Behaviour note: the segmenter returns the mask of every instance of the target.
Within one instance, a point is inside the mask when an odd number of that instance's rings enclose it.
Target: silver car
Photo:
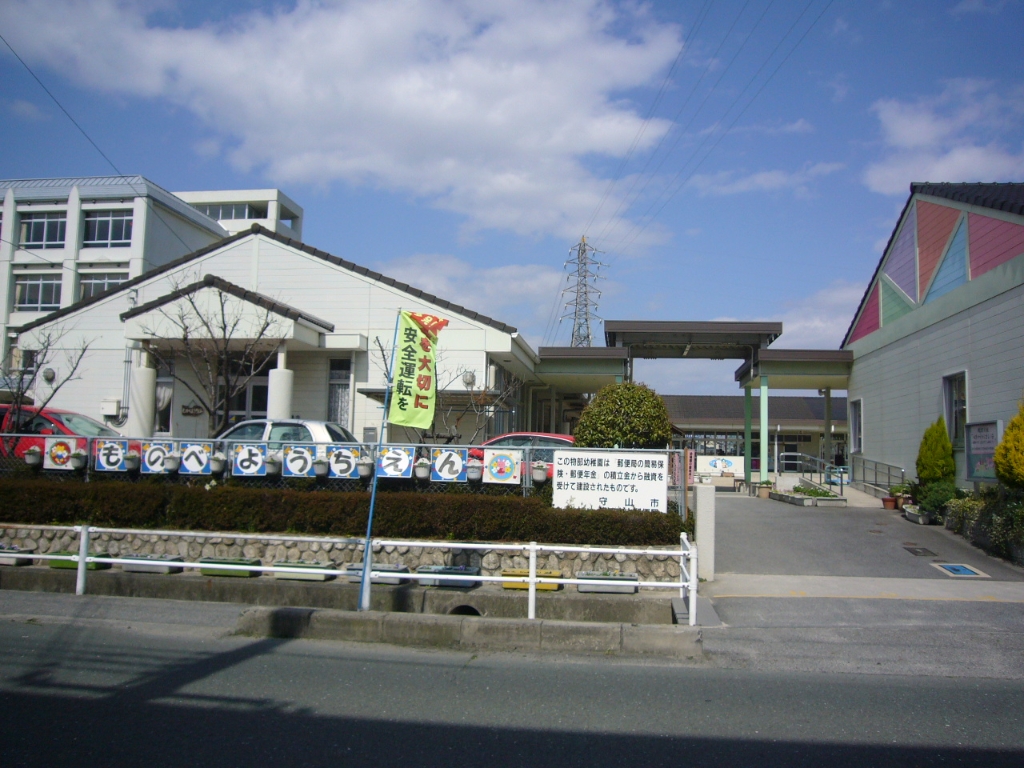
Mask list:
[[[256,419],[242,422],[229,428],[216,439],[225,443],[238,443],[243,442],[266,443],[270,451],[279,451],[285,443],[313,443],[324,444],[355,443],[359,442],[349,430],[337,423],[299,419]]]

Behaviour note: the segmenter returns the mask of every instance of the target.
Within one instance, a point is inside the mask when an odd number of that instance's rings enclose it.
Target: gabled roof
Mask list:
[[[119,315],[122,321],[144,314],[204,288],[211,287],[294,321],[299,320],[315,325],[328,332],[333,332],[335,328],[333,324],[259,293],[247,290],[214,275],[207,275],[201,280],[178,289],[147,303],[134,308]]]
[[[517,334],[517,328],[504,323],[374,271],[279,234],[254,223],[249,230],[243,231],[148,271],[133,279],[38,319],[9,332],[18,334],[72,314],[116,294],[129,290],[154,277],[164,274],[232,243],[254,234],[259,234],[345,269],[352,272],[397,289],[418,298],[509,334]]]
[[[916,195],[922,195],[943,198],[951,201],[1020,215],[1024,215],[1024,183],[1015,182],[1003,183],[947,183],[915,182],[910,184],[910,194],[898,218],[882,254],[841,342],[840,348],[845,347],[893,244],[902,223]]]

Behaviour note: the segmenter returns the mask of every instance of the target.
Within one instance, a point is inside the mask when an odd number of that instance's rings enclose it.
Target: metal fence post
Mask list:
[[[698,583],[698,552],[695,544],[691,544],[689,552],[690,568],[690,582],[688,592],[688,606],[689,626],[696,626],[697,593]]]
[[[78,527],[80,538],[77,568],[76,595],[84,595],[86,592],[86,581],[87,561],[89,545],[89,525],[83,525]]]
[[[531,541],[529,547],[529,585],[528,608],[528,619],[536,619],[536,593],[537,563],[537,541]]]
[[[686,574],[686,570],[683,566],[686,560],[686,555],[684,554],[680,556],[680,590],[679,595],[681,599],[687,596],[685,591],[687,584],[685,578]],[[684,531],[680,533],[680,548],[681,552],[685,552],[689,550],[689,545],[686,532]]]

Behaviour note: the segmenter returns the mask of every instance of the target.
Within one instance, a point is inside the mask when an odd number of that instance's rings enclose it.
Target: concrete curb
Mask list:
[[[244,611],[237,622],[236,634],[249,636],[389,643],[395,645],[476,651],[588,653],[703,660],[701,628],[669,625],[644,625],[516,619],[492,619],[466,616],[344,611],[326,609],[254,607]]]

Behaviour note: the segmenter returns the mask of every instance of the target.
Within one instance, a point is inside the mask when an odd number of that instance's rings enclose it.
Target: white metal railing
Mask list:
[[[372,570],[372,548],[391,546],[403,546],[420,549],[517,551],[527,553],[529,558],[528,576],[488,576],[471,574],[401,573],[399,578],[411,580],[494,582],[524,583],[528,585],[528,619],[536,619],[536,593],[538,584],[552,584],[606,586],[622,586],[623,579],[612,580],[542,577],[537,575],[537,556],[539,552],[573,552],[597,554],[649,555],[679,557],[680,575],[677,581],[629,581],[631,586],[655,589],[679,589],[680,597],[687,598],[689,625],[696,625],[696,601],[698,584],[697,549],[684,532],[680,534],[680,546],[678,550],[575,546],[536,543],[518,544],[476,543],[371,539],[370,579],[395,578],[395,572]],[[71,527],[49,526],[51,530],[73,531],[79,535],[78,555],[49,555],[32,552],[0,551],[0,556],[15,559],[63,560],[77,563],[76,595],[86,594],[88,564],[139,565],[139,558],[88,555],[90,539],[96,534],[124,534],[174,536],[189,538],[222,538],[355,544],[359,549],[364,549],[364,539],[349,538],[310,537],[271,534],[105,528],[84,525]],[[232,570],[266,573],[320,574],[334,576],[352,575],[346,568],[320,568],[197,562],[147,557],[144,565],[164,565],[177,568]]]
[[[854,454],[851,458],[852,480],[880,487],[887,488],[895,484],[905,484],[906,480],[904,468],[882,462],[868,459],[859,454]]]
[[[843,486],[848,483],[847,468],[833,464],[827,461],[806,454],[795,452],[779,453],[779,465],[784,472],[796,472],[819,485],[833,487],[838,486],[838,496],[844,496]]]

